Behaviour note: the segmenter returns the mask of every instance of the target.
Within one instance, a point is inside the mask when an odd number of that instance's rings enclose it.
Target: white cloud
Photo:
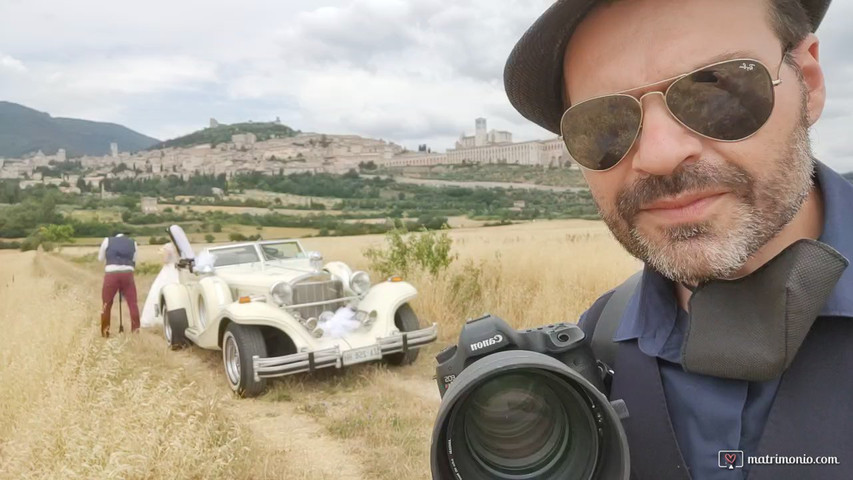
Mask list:
[[[18,73],[22,73],[27,71],[27,67],[19,60],[9,55],[4,54],[0,53],[0,69],[2,69]]]
[[[186,56],[142,56],[138,57],[100,58],[79,63],[52,76],[50,81],[57,83],[67,83],[69,89],[85,91],[113,92],[131,95],[146,95],[171,90],[183,90],[192,89],[206,83],[216,83],[216,65],[212,62],[200,60]]]

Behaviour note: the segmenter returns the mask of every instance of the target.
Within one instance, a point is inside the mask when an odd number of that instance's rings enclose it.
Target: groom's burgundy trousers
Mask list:
[[[102,291],[101,334],[105,337],[109,337],[109,332],[111,320],[111,309],[116,292],[120,292],[123,297],[127,302],[130,313],[131,321],[131,331],[136,332],[140,326],[140,317],[137,302],[137,293],[132,272],[111,272],[105,274]]]

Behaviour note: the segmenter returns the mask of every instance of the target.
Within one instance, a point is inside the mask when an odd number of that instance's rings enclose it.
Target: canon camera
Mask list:
[[[515,330],[499,317],[487,315],[467,322],[460,335],[458,344],[445,349],[437,355],[436,379],[442,400],[432,436],[431,467],[433,480],[513,480],[517,479],[566,480],[628,480],[630,471],[627,439],[620,420],[627,415],[623,401],[609,402],[603,392],[603,369],[595,359],[581,329],[574,324],[558,324],[526,330]]]

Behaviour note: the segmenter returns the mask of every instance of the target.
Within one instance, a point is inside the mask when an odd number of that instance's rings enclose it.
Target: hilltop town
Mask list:
[[[141,180],[160,177],[177,176],[185,180],[198,175],[222,176],[229,179],[242,174],[285,175],[307,172],[341,174],[365,166],[392,167],[472,164],[499,164],[538,165],[554,168],[569,168],[573,166],[560,138],[514,143],[510,132],[487,130],[485,118],[478,118],[475,123],[475,134],[471,136],[461,135],[455,146],[444,153],[433,153],[424,146],[421,151],[411,152],[392,142],[353,135],[335,135],[296,132],[292,135],[279,138],[275,135],[260,139],[252,132],[232,134],[229,141],[217,144],[209,143],[178,147],[168,146],[170,142],[153,149],[133,153],[121,152],[118,144],[112,142],[109,155],[68,158],[63,148],[51,156],[39,151],[21,158],[0,159],[0,179],[17,179],[22,189],[41,184],[55,185],[65,192],[71,193],[100,188],[103,180],[108,178]],[[214,118],[207,129],[221,127]]]

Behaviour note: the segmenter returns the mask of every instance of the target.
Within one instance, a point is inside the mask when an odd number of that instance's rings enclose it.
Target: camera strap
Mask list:
[[[618,344],[612,340],[621,321],[622,316],[630,299],[639,285],[643,274],[642,270],[630,277],[615,289],[606,302],[593,328],[591,344],[596,359],[606,364],[610,369],[614,368],[617,348]]]
[[[803,239],[794,243],[753,273],[734,280],[715,280],[699,285],[690,298],[689,307],[689,322],[682,346],[682,367],[688,372],[724,378],[752,381],[767,381],[779,377],[790,366],[812,326],[848,264],[848,260],[831,247],[818,241]]]

